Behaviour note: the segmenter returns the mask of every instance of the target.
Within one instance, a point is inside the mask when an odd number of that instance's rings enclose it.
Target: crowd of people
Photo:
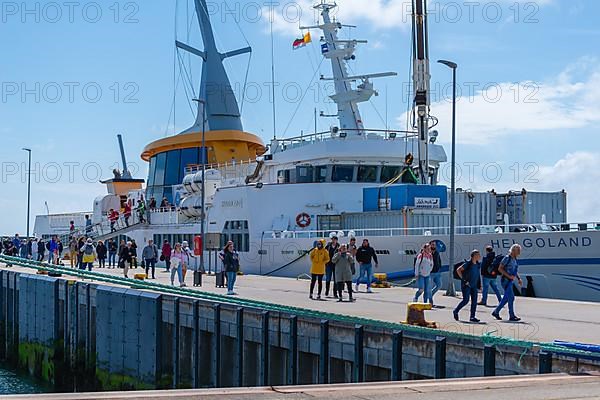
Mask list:
[[[344,288],[351,303],[355,301],[354,293],[359,291],[360,284],[366,284],[366,293],[372,293],[371,286],[373,279],[373,267],[378,268],[378,260],[376,252],[367,239],[363,239],[362,244],[357,247],[355,237],[350,237],[349,243],[340,243],[338,236],[333,235],[328,243],[323,239],[315,242],[314,248],[309,253],[311,264],[310,272],[311,276],[309,295],[310,299],[322,300],[323,280],[325,279],[325,297],[333,298],[340,302],[344,301]],[[500,312],[508,305],[509,320],[515,322],[521,321],[514,311],[514,286],[517,282],[522,286],[522,281],[518,271],[518,258],[521,253],[521,246],[514,244],[507,255],[496,255],[492,247],[487,245],[485,257],[481,256],[479,250],[472,250],[469,259],[454,266],[454,278],[459,280],[461,285],[462,300],[453,311],[453,318],[458,321],[460,311],[470,303],[470,322],[477,323],[481,322],[476,315],[478,306],[488,306],[488,295],[491,288],[499,303],[491,315],[498,320],[502,319]],[[416,290],[413,301],[431,304],[432,308],[439,308],[434,303],[435,295],[442,287],[442,263],[437,240],[423,245],[420,251],[414,259],[414,271]],[[353,276],[359,272],[353,289]],[[502,293],[498,286],[498,277],[502,288]],[[480,289],[482,294],[478,302]]]

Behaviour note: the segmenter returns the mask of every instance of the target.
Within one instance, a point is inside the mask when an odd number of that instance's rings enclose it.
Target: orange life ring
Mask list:
[[[301,213],[297,215],[296,219],[296,223],[299,227],[304,228],[308,227],[311,223],[311,218],[309,214],[305,213]]]

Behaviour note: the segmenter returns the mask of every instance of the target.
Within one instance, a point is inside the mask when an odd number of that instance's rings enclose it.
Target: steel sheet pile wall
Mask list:
[[[160,303],[161,295],[122,288],[98,286],[96,290],[96,345],[97,357],[96,376],[102,388],[141,389],[150,389],[159,386],[157,379],[160,375],[160,326],[162,321]]]
[[[509,345],[485,347],[482,338],[453,336],[441,338],[434,336],[437,332],[395,331],[378,326],[355,325],[347,321],[325,320],[215,302],[101,285],[43,277],[0,270],[0,350],[3,356],[40,377],[52,381],[59,391],[187,388],[376,381],[423,378],[480,376],[485,374],[520,374],[537,373],[541,359],[537,351]],[[554,372],[580,372],[586,370],[600,370],[600,363],[557,356],[551,359]]]

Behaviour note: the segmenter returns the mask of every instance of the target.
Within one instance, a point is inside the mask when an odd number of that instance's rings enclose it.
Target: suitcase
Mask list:
[[[202,286],[202,275],[200,271],[194,271],[193,274],[193,285],[194,287],[198,287]]]
[[[224,288],[226,287],[225,280],[225,272],[221,271],[223,272],[220,272],[216,273],[215,277],[216,277],[215,281],[216,283],[215,284],[217,288]]]

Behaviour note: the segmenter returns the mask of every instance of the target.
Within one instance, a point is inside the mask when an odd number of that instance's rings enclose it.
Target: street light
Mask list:
[[[192,100],[202,105],[202,149],[201,153],[202,159],[202,182],[201,189],[202,187],[201,199],[201,238],[200,271],[204,271],[205,235],[205,179],[206,163],[208,160],[208,154],[206,148],[205,138],[206,122],[206,101],[203,99],[194,99]]]
[[[26,228],[27,235],[27,239],[29,239],[30,233],[30,215],[31,193],[31,170],[32,150],[29,148],[23,148],[22,150],[27,152],[28,154],[28,183],[27,206],[27,230]]]
[[[438,60],[438,62],[452,69],[453,87],[452,125],[451,154],[451,185],[450,204],[451,212],[450,217],[449,262],[448,285],[446,293],[447,296],[455,296],[456,292],[454,283],[453,268],[455,260],[455,256],[454,252],[455,248],[455,203],[456,181],[455,170],[456,172],[456,113],[456,72],[458,65],[452,61],[444,60]]]

